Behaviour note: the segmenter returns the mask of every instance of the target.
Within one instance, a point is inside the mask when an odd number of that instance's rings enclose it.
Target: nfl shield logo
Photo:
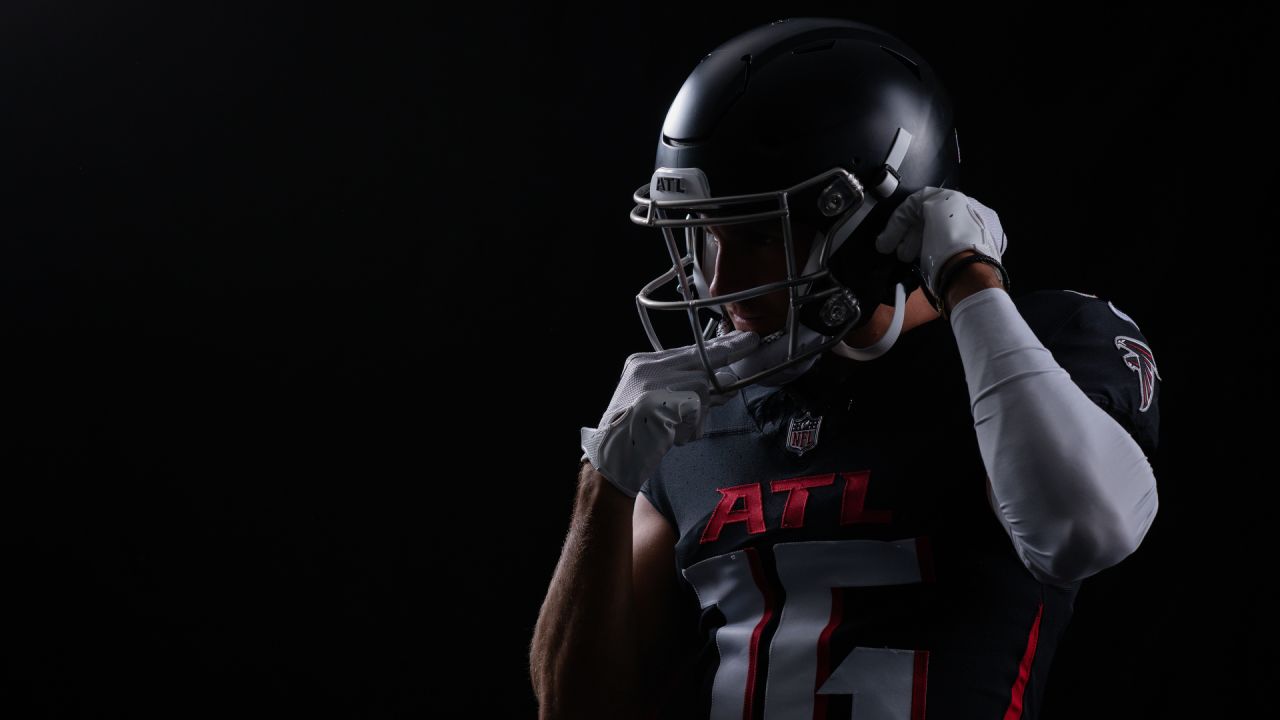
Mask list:
[[[806,452],[814,448],[817,444],[819,431],[822,420],[821,416],[813,416],[806,410],[802,416],[791,418],[786,449],[802,456]]]

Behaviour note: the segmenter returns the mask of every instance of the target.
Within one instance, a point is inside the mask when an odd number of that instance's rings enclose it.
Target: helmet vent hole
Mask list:
[[[918,64],[900,53],[885,46],[880,46],[882,50],[905,66],[918,80],[922,80],[920,68]]]

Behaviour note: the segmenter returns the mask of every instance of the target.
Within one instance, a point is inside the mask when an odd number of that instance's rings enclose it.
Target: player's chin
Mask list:
[[[751,318],[744,318],[731,314],[731,321],[722,321],[722,326],[728,324],[730,331],[734,329],[744,331],[755,332],[762,337],[776,332],[785,329],[786,323],[785,318],[763,316]]]

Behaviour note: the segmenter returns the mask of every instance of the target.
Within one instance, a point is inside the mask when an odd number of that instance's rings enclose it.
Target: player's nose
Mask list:
[[[710,296],[717,297],[747,289],[753,286],[750,280],[750,267],[743,253],[736,251],[728,244],[724,244],[717,250],[713,277],[709,286]]]

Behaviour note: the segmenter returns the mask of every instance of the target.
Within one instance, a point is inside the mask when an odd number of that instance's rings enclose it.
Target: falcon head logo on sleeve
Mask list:
[[[1148,410],[1154,396],[1155,381],[1159,376],[1152,352],[1146,344],[1134,338],[1123,336],[1115,336],[1115,346],[1124,351],[1123,360],[1128,367],[1139,375],[1141,390],[1141,404],[1139,410],[1144,413]]]

